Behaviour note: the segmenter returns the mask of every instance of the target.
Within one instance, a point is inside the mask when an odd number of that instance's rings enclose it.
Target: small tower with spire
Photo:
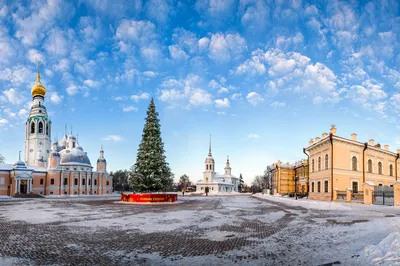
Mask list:
[[[225,175],[227,176],[231,176],[231,169],[230,165],[229,156],[227,156],[227,160],[226,165],[224,169],[225,169]]]
[[[100,155],[100,156],[97,161],[97,172],[104,172],[108,171],[106,169],[107,165],[106,160],[104,157],[104,153],[103,146],[101,146]]]
[[[212,182],[215,176],[215,162],[212,156],[211,147],[211,135],[210,133],[209,150],[208,155],[206,159],[205,160],[205,170],[203,173],[203,178],[204,182]]]

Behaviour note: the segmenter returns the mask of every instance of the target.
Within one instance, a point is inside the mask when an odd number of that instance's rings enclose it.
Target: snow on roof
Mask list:
[[[22,170],[32,170],[38,172],[46,172],[47,170],[47,169],[43,167],[33,166],[27,166],[27,168]],[[12,164],[0,164],[0,170],[10,171],[14,169],[14,165]]]
[[[9,171],[13,169],[13,164],[0,164],[0,170],[5,170]]]

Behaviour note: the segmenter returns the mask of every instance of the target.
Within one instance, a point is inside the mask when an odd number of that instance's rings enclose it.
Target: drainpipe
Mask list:
[[[48,178],[48,171],[46,171],[45,182],[44,186],[45,184],[44,189],[44,195],[46,195],[47,180]]]
[[[397,160],[399,159],[400,155],[398,152],[395,160],[395,176],[397,182]]]
[[[307,183],[307,193],[309,190],[309,164],[310,166],[309,161],[309,156],[306,152],[305,150],[307,149],[303,148],[303,153],[307,156],[308,168]],[[304,170],[305,172],[305,167]]]
[[[364,143],[363,156],[363,185],[365,182],[365,151],[368,147],[368,143]]]
[[[334,134],[330,133],[329,137],[331,145],[331,201],[333,201],[333,188],[334,190],[333,181],[333,135]]]
[[[279,195],[280,189],[280,182],[281,184],[280,179],[280,171],[278,165],[276,165],[277,175],[277,184],[278,182],[277,187],[277,192]]]

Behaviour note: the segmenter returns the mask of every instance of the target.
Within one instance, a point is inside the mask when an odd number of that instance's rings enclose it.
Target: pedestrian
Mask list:
[[[186,189],[182,189],[182,194],[184,197],[185,190]]]

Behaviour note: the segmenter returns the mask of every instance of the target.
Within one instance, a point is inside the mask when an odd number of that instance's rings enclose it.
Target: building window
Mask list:
[[[94,185],[97,186],[97,179],[94,180]]]
[[[67,195],[67,191],[64,191],[64,194]]]
[[[312,171],[313,173],[315,168],[314,167],[314,159],[312,159]]]
[[[0,185],[4,185],[4,178],[0,178]]]
[[[325,157],[325,169],[328,169],[328,154],[326,154]]]
[[[78,185],[78,178],[75,178],[74,183],[74,185]]]
[[[393,176],[393,166],[391,163],[389,167],[389,172],[390,176]]]
[[[91,184],[91,179],[89,179],[88,184],[89,182],[89,187]]]
[[[357,171],[357,160],[356,156],[353,156],[352,159],[352,169],[353,171]]]
[[[40,185],[43,185],[44,181],[44,179],[40,179]]]
[[[321,169],[321,157],[318,157],[318,171],[322,170]]]
[[[78,168],[74,168],[75,172],[77,169]]]
[[[380,161],[378,164],[378,174],[382,174],[382,164]]]
[[[76,190],[74,193],[75,195],[78,194]]]
[[[208,170],[208,165],[206,165],[206,170]]]
[[[49,135],[49,128],[47,123],[46,126],[46,135]]]
[[[321,183],[322,182],[318,181],[317,186],[317,192],[320,193],[321,191]]]
[[[52,191],[51,190],[50,195],[53,195],[55,193]]]
[[[75,142],[73,142],[72,145],[73,148],[75,148]]]
[[[51,180],[50,184],[53,185],[54,185],[54,179],[51,179]]]
[[[324,192],[327,193],[328,191],[328,181],[326,181],[328,180],[324,181]]]
[[[43,131],[43,123],[40,121],[38,125],[39,126],[38,133],[41,133],[42,135]]]
[[[43,191],[40,191],[40,195],[43,195]]]
[[[353,193],[358,193],[358,182],[354,181],[353,180],[352,185]]]
[[[106,185],[109,186],[109,181],[106,181]]]
[[[30,130],[31,134],[33,134],[35,133],[35,122],[32,122],[31,125],[31,132]]]
[[[64,185],[68,185],[68,178],[64,178]]]
[[[379,183],[378,186],[383,186],[383,184],[381,183]]]
[[[311,192],[314,192],[314,182],[312,182],[311,186],[312,184],[311,188]]]
[[[368,172],[371,173],[372,173],[372,161],[370,158],[368,161]]]
[[[82,180],[82,185],[85,185],[87,183],[85,181],[87,180],[83,179]]]

